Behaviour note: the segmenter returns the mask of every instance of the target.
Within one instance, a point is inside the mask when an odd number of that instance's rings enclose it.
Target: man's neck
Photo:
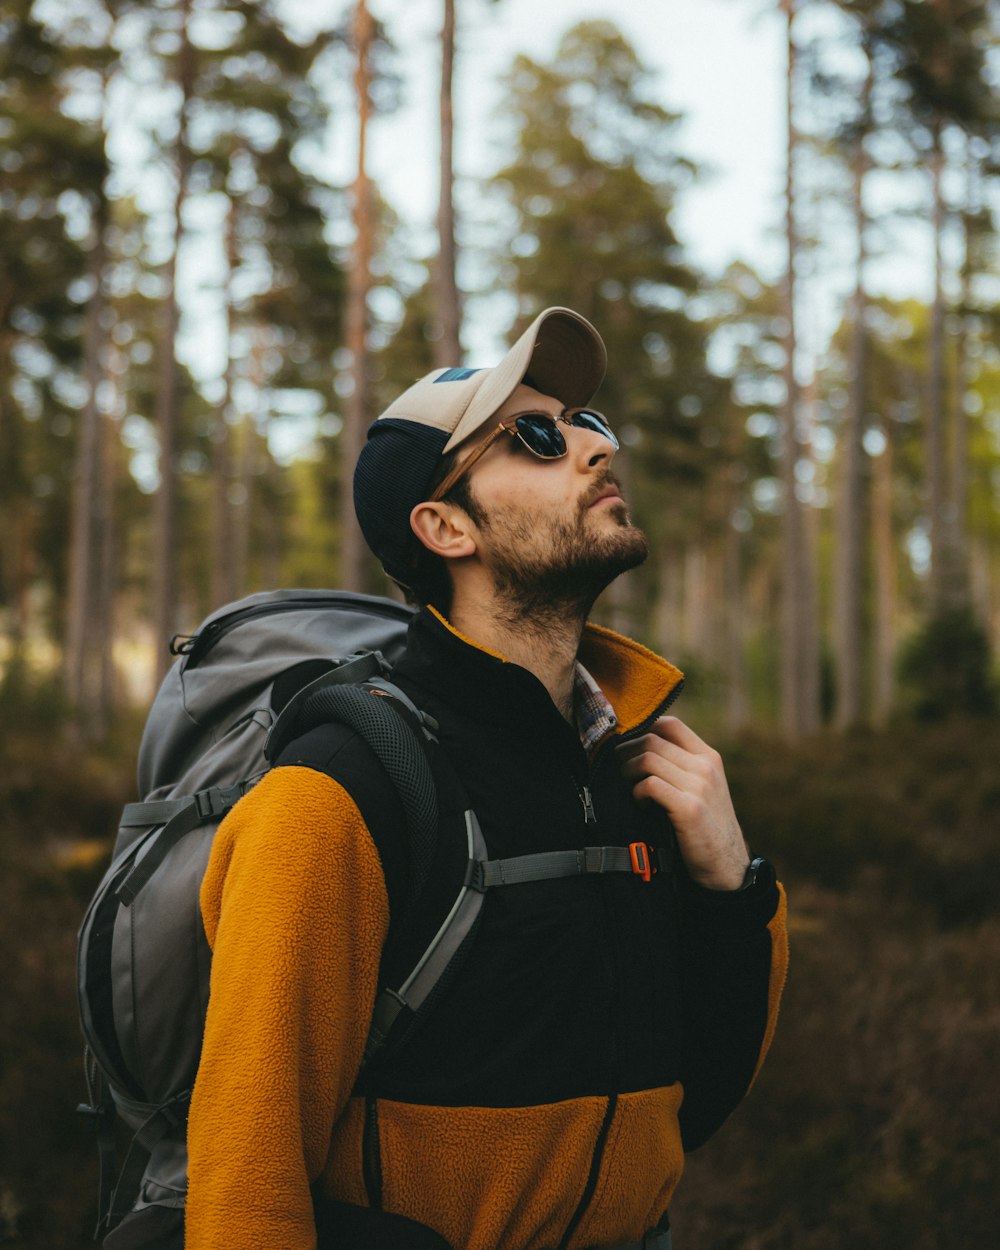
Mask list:
[[[448,618],[461,635],[532,672],[545,687],[560,713],[572,723],[574,718],[573,697],[576,659],[586,618],[573,613],[532,615],[509,611],[502,601],[489,603],[455,601]]]

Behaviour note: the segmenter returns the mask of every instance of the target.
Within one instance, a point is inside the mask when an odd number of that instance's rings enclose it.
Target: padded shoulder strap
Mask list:
[[[356,732],[374,753],[390,778],[402,803],[409,831],[410,897],[417,897],[424,886],[433,858],[437,839],[439,816],[436,787],[419,729],[412,721],[409,708],[400,705],[390,694],[391,688],[376,688],[333,682],[317,685],[286,722],[282,736],[285,741],[301,736],[319,725],[334,722],[346,725]],[[279,738],[267,748],[273,759],[283,743]]]

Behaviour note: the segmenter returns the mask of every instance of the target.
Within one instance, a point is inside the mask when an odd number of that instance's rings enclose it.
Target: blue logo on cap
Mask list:
[[[448,368],[443,374],[434,380],[436,383],[466,380],[477,372],[482,370],[478,368],[459,368]]]

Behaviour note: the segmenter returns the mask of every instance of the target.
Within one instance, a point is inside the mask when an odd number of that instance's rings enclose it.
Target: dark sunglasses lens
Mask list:
[[[566,454],[566,442],[555,421],[547,416],[528,414],[519,417],[515,423],[516,432],[530,452],[543,459],[558,458]]]
[[[618,440],[604,419],[597,413],[585,410],[581,410],[573,414],[570,420],[573,426],[599,433],[608,439],[617,450],[619,446]]]

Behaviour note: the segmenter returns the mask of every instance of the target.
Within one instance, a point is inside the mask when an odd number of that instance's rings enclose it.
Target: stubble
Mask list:
[[[565,520],[547,523],[545,535],[539,532],[539,519],[523,508],[494,508],[488,515],[480,508],[477,523],[491,535],[490,566],[497,598],[497,618],[516,627],[550,630],[562,627],[577,628],[588,616],[597,598],[614,579],[645,561],[649,551],[646,534],[632,523],[624,503],[606,507],[605,516],[616,522],[614,528],[592,525],[590,507],[615,480],[609,473],[595,482],[579,503],[575,513]],[[540,550],[540,539],[548,539]]]

